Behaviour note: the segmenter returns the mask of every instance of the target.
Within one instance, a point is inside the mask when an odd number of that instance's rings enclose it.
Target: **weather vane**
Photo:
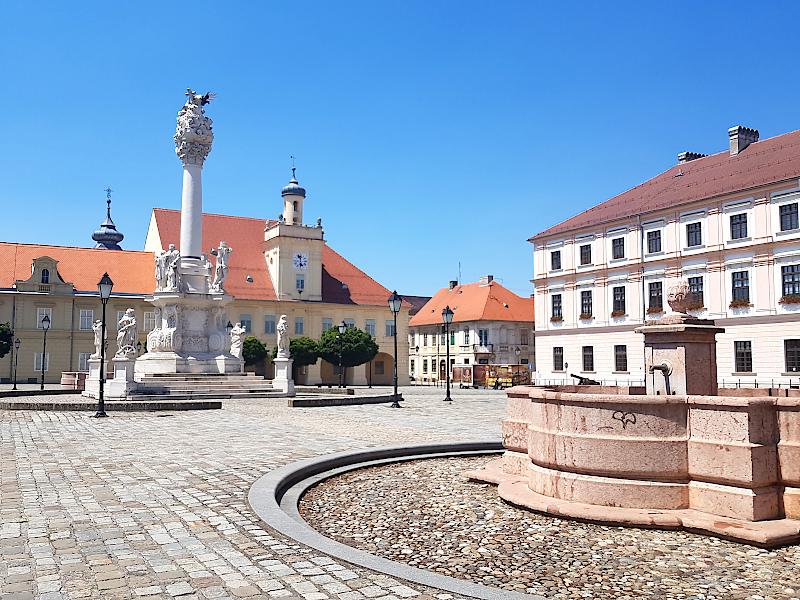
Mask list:
[[[108,188],[104,190],[107,194],[107,198],[109,202],[111,199],[111,194],[113,191],[109,186]]]

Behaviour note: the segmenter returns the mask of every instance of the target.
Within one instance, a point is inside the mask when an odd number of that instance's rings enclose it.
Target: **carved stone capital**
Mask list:
[[[211,145],[213,141],[212,120],[205,116],[202,106],[196,103],[194,99],[190,99],[184,106],[178,114],[177,123],[177,130],[174,138],[176,146],[176,153],[180,158],[185,166],[190,165],[198,165],[202,167],[205,159],[211,151]]]

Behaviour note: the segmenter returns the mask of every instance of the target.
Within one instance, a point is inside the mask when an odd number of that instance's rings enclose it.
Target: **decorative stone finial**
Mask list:
[[[209,103],[216,95],[208,93],[204,95],[195,94],[192,89],[187,89],[188,100],[178,114],[177,125],[177,131],[174,137],[177,154],[183,162],[184,166],[191,165],[197,165],[202,166],[211,149],[211,145],[213,141],[212,120],[205,116],[203,106]]]
[[[675,313],[686,314],[689,308],[692,304],[692,296],[690,291],[690,287],[687,281],[683,279],[680,279],[668,289],[668,304]]]

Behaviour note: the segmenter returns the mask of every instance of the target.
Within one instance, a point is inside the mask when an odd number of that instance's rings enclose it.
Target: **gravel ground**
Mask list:
[[[460,473],[484,465],[489,457],[425,460],[357,471],[328,481],[309,491],[300,502],[300,513],[314,528],[337,541],[400,562],[478,583],[556,598],[615,598],[746,599],[760,600],[794,598],[800,595],[800,546],[770,551],[690,533],[601,526],[551,518],[513,507],[499,499],[494,486],[466,481]]]

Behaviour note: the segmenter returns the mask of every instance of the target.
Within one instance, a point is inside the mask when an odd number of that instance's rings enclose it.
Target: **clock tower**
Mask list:
[[[275,292],[279,300],[297,300],[322,301],[322,264],[323,232],[320,222],[315,226],[304,225],[302,220],[305,191],[299,184],[295,177],[294,167],[292,178],[282,191],[284,210],[277,223],[268,226],[265,231],[264,254]]]

